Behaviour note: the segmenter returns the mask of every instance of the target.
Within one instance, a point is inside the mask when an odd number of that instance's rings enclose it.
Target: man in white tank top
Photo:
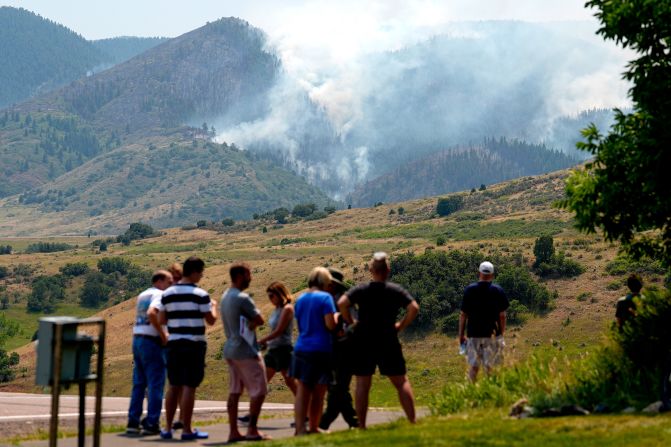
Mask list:
[[[150,319],[147,312],[153,300],[161,296],[162,292],[172,284],[172,276],[168,271],[158,270],[152,277],[152,286],[137,296],[135,323],[133,329],[133,384],[128,415],[127,434],[154,435],[160,433],[159,419],[161,411],[165,378],[165,364],[163,348],[167,340],[167,332],[155,318]],[[147,417],[141,420],[145,391],[147,391]]]

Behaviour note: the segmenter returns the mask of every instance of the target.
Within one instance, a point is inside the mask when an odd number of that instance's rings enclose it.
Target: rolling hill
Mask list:
[[[374,250],[385,250],[395,257],[405,253],[444,252],[474,250],[484,256],[519,253],[521,262],[528,268],[533,260],[533,240],[541,234],[553,234],[557,248],[585,267],[586,272],[574,279],[535,279],[558,295],[546,314],[530,316],[526,323],[510,331],[508,362],[514,363],[535,353],[577,357],[599,343],[599,335],[612,318],[615,300],[623,294],[623,273],[603,269],[617,254],[617,247],[595,235],[587,236],[577,233],[568,214],[551,206],[563,193],[565,171],[488,186],[487,191],[457,193],[464,196],[464,208],[444,218],[435,218],[436,197],[374,207],[339,211],[323,219],[276,226],[261,220],[233,227],[222,232],[209,229],[167,230],[163,236],[133,242],[128,246],[113,244],[100,254],[81,239],[71,241],[80,247],[58,253],[32,254],[19,253],[0,257],[0,266],[29,265],[36,269],[35,275],[53,275],[66,263],[84,262],[93,270],[100,259],[121,256],[144,269],[155,269],[194,254],[201,255],[208,265],[202,285],[217,298],[228,285],[227,268],[230,262],[243,259],[251,263],[253,270],[251,292],[265,315],[271,310],[263,292],[266,285],[275,279],[285,281],[294,291],[303,288],[306,274],[315,265],[335,266],[356,282],[366,280],[365,264]],[[456,345],[451,335],[426,334],[408,337],[404,350],[408,356],[410,376],[421,406],[447,381],[458,381],[463,378],[464,359],[456,355]],[[128,373],[131,362],[129,335],[133,319],[133,300],[116,303],[112,297],[107,305],[113,306],[97,312],[108,320],[108,335],[106,393],[110,395],[127,395],[129,388]],[[226,365],[218,357],[223,338],[221,326],[217,324],[208,331],[209,342],[207,378],[199,393],[214,398],[224,398]],[[29,281],[20,281],[10,274],[3,284],[10,296],[15,296],[5,313],[9,318],[22,319],[24,329],[20,337],[27,341],[35,327],[36,314],[26,314],[24,302]],[[0,389],[33,391],[32,378],[34,347],[26,346],[18,349],[26,375]],[[374,386],[373,405],[393,405],[396,399],[394,390],[384,381]],[[291,399],[287,390],[277,382],[271,386],[272,401],[287,401]],[[57,306],[57,313],[71,312],[78,299],[76,292]],[[0,244],[18,244],[18,240],[0,240]],[[444,245],[435,244],[440,235],[445,239]],[[399,206],[405,211],[391,214]]]

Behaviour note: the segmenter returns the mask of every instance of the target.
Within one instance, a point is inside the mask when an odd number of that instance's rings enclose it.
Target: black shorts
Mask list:
[[[175,386],[186,386],[194,388],[198,387],[201,383],[204,377],[206,346],[206,342],[196,342],[188,340],[176,340],[168,342],[166,350],[167,358],[167,374],[170,385]]]
[[[290,376],[302,382],[307,386],[311,387],[317,384],[325,385],[329,385],[333,383],[332,361],[332,357],[331,353],[323,352],[294,352],[290,370]]]
[[[270,348],[264,357],[264,361],[267,368],[271,368],[276,371],[281,371],[290,369],[291,364],[293,347],[289,345],[290,346],[279,346],[274,348]]]
[[[387,376],[401,376],[406,374],[407,370],[400,343],[396,340],[387,340],[373,343],[360,342],[355,344],[351,368],[354,375],[361,376],[369,376],[374,374],[377,366],[381,374]]]

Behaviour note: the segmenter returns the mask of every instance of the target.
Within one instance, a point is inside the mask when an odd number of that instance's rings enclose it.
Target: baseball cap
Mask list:
[[[494,272],[494,267],[492,263],[487,261],[480,263],[479,270],[479,272],[485,274],[493,274]]]

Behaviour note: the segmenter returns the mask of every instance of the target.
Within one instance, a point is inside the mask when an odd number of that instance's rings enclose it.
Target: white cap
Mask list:
[[[480,263],[479,270],[479,272],[483,274],[493,274],[494,272],[494,267],[492,263],[487,261]]]

